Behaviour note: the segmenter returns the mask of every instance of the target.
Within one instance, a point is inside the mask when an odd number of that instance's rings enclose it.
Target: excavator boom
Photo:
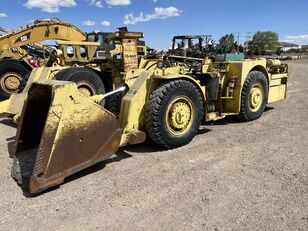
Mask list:
[[[0,37],[0,50],[10,49],[11,48],[23,46],[32,43],[34,43],[46,40],[54,40],[77,41],[82,41],[86,40],[86,34],[78,28],[72,24],[58,20],[54,19],[47,20],[36,20],[31,24],[27,24],[27,25],[14,30],[10,31]]]

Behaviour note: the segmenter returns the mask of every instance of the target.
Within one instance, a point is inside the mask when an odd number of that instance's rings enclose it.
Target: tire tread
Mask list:
[[[151,139],[153,141],[160,146],[169,149],[178,147],[189,143],[192,139],[197,133],[199,129],[194,129],[190,134],[189,138],[179,144],[176,142],[170,141],[167,137],[162,134],[161,127],[162,126],[160,122],[161,116],[161,110],[163,105],[163,101],[167,98],[170,97],[170,93],[175,91],[181,88],[188,88],[197,94],[198,100],[202,103],[202,99],[198,89],[194,85],[188,81],[184,80],[176,80],[165,83],[152,92],[150,96],[146,107],[145,116],[145,125],[148,135]],[[196,107],[196,113],[197,113],[196,117],[199,121],[198,127],[199,126],[203,113],[203,107]]]

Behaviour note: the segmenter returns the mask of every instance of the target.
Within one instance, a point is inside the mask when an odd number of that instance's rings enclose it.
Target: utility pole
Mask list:
[[[239,47],[240,43],[239,45],[241,34],[240,36],[240,32],[238,32],[236,33],[237,37],[237,52],[239,52]]]
[[[248,49],[248,45],[249,41],[251,38],[251,32],[247,32],[246,35],[246,40],[244,46],[244,53],[247,53]]]
[[[210,40],[211,42],[212,35],[205,35],[203,36],[202,36],[205,42],[206,47],[208,45],[209,45]]]

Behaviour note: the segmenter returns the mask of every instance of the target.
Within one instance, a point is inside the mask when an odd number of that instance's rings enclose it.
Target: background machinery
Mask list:
[[[97,49],[96,54],[93,58],[101,59],[105,59],[105,41],[108,35],[112,34],[112,32],[101,32],[93,31],[95,32],[87,33],[87,37],[86,41],[91,42],[97,42],[99,43],[99,47]],[[116,40],[111,40],[108,45],[109,47],[110,55],[111,57],[120,59],[122,56],[121,57],[122,51],[122,46],[120,41]],[[141,40],[137,40],[137,53],[139,57],[141,57],[146,56],[148,52],[148,48],[145,44],[145,42]]]
[[[88,41],[57,41],[56,59],[53,65],[34,69],[29,77],[22,84],[23,91],[17,94],[12,95],[10,99],[0,102],[0,114],[6,114],[17,115],[21,113],[22,107],[27,96],[30,86],[33,81],[50,79],[72,81],[76,83],[80,91],[86,96],[91,96],[104,93],[113,90],[125,81],[125,74],[131,69],[136,69],[141,65],[142,67],[151,66],[154,61],[148,60],[144,63],[142,58],[138,54],[138,48],[146,46],[138,46],[139,39],[144,37],[142,32],[129,32],[126,28],[122,28],[117,32],[108,34],[100,32],[89,33],[87,36]],[[108,108],[114,108],[114,110],[119,110],[118,97],[108,99],[107,104]],[[104,49],[101,44],[103,40]],[[102,103],[105,105],[105,101]]]
[[[206,56],[211,56],[212,53],[214,49],[213,50],[214,41],[205,35],[181,35],[177,36],[174,36],[172,40],[172,46],[171,50],[169,50],[168,54],[173,55],[193,57],[198,57],[202,58]]]
[[[56,51],[57,47],[47,46],[36,42],[51,40],[71,41],[78,42],[98,42],[99,44],[93,57],[88,57],[86,59],[93,58],[94,60],[105,59],[105,37],[113,33],[109,32],[97,32],[85,33],[72,24],[55,19],[46,19],[44,20],[36,20],[32,23],[12,31],[7,31],[2,28],[3,34],[0,38],[0,100],[9,98],[11,94],[21,92],[25,84],[25,77],[35,68],[42,66],[52,66],[57,62]],[[109,41],[111,57],[121,58],[122,48],[120,41]],[[83,50],[80,57],[74,57],[74,62],[67,63],[62,58],[61,63],[62,66],[85,64],[84,63],[85,48],[81,48]],[[138,56],[145,56],[147,52],[144,42],[138,40]],[[73,43],[71,46],[67,46],[67,58],[72,58],[74,50]],[[87,46],[88,44],[84,43],[83,45]],[[19,85],[23,82],[22,87]]]
[[[82,41],[86,39],[86,34],[72,24],[55,19],[47,19],[45,20],[36,20],[32,23],[11,31],[4,31],[0,38],[0,99],[5,99],[9,98],[11,94],[16,93],[20,90],[19,86],[24,77],[30,73],[33,68],[45,65],[51,66],[54,61],[54,51],[51,47],[40,44],[38,42],[50,40]]]
[[[89,98],[82,94],[74,83],[41,79],[30,86],[27,100],[23,107],[17,131],[16,147],[12,169],[12,175],[22,187],[32,193],[37,193],[53,186],[61,184],[65,178],[111,156],[119,147],[143,142],[147,136],[158,145],[167,149],[176,148],[189,143],[198,132],[199,126],[208,121],[215,121],[229,115],[236,115],[245,121],[255,120],[261,116],[267,104],[281,100],[286,97],[287,88],[288,66],[276,60],[257,59],[253,60],[214,62],[206,57],[201,58],[173,55],[167,55],[154,60],[143,59],[138,64],[136,43],[129,43],[123,46],[123,56],[129,65],[124,65],[124,69],[129,66],[122,79],[125,81],[114,90],[106,94],[96,95]],[[118,94],[123,94],[120,104],[119,114],[115,114],[100,106],[100,102]],[[44,75],[50,74],[48,69]]]

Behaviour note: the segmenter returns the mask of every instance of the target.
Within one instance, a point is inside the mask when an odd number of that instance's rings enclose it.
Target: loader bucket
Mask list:
[[[58,81],[46,80],[33,83],[30,88],[28,98],[24,105],[17,131],[16,144],[16,149],[14,155],[14,162],[12,168],[12,175],[23,188],[31,193],[37,193],[53,186],[61,184],[65,178],[109,157],[119,148],[122,131],[114,115],[89,99],[81,95],[74,83]]]

